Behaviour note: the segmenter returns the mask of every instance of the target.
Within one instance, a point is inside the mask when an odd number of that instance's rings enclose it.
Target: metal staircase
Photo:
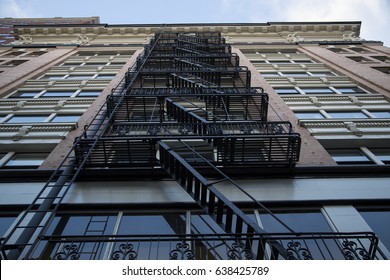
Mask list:
[[[148,44],[133,66],[107,99],[105,103],[81,136],[75,140],[73,147],[37,197],[19,219],[2,243],[1,248],[2,255],[9,259],[39,258],[40,242],[63,244],[57,248],[67,249],[67,258],[78,258],[77,245],[87,241],[88,236],[70,239],[47,236],[46,232],[67,192],[81,172],[103,168],[118,169],[147,168],[152,176],[155,170],[165,170],[225,232],[224,243],[232,247],[237,246],[254,258],[288,258],[288,251],[279,239],[273,238],[260,227],[234,203],[227,198],[218,188],[219,183],[229,183],[244,193],[253,204],[267,212],[283,225],[297,238],[292,230],[237,184],[223,171],[227,168],[268,168],[278,166],[293,167],[299,159],[300,147],[300,136],[293,131],[290,122],[271,122],[267,121],[268,97],[261,88],[251,87],[251,72],[245,67],[240,67],[238,57],[218,32],[178,33],[159,32]],[[119,253],[135,259],[136,255],[128,235],[125,243],[109,257],[118,260]],[[99,232],[99,239],[89,230],[87,234],[97,244],[116,242],[126,237],[116,236],[106,236]],[[192,256],[186,240],[198,240],[198,236],[177,237],[181,243],[173,250]],[[230,244],[231,240],[240,240],[238,245]],[[140,236],[137,242],[147,242]],[[57,254],[61,259],[66,257]],[[151,243],[154,237],[149,237]]]

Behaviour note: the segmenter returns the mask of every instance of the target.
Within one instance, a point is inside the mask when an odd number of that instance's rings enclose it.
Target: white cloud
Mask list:
[[[37,17],[37,15],[33,13],[33,10],[31,6],[29,1],[4,0],[0,1],[0,17],[11,17],[16,18],[33,17]]]

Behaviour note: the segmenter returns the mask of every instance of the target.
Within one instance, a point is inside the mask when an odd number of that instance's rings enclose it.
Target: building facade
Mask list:
[[[359,37],[361,22],[219,24],[106,25],[94,17],[65,19],[1,19],[0,24],[9,31],[0,47],[0,224],[2,259],[388,259],[390,255],[390,49],[378,41],[367,41]]]

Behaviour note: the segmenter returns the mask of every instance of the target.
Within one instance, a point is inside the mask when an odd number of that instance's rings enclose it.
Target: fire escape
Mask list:
[[[300,145],[300,135],[294,132],[289,122],[267,120],[268,106],[268,95],[260,88],[251,87],[251,72],[245,67],[239,65],[239,58],[218,32],[180,33],[161,32],[156,34],[117,87],[113,89],[106,102],[82,135],[76,139],[74,145],[60,166],[2,243],[2,256],[9,259],[28,258],[81,259],[84,254],[93,259],[134,259],[141,258],[143,248],[165,248],[165,258],[178,259],[369,259],[385,258],[380,254],[377,237],[371,233],[296,233],[228,176],[229,171],[268,168],[278,166],[293,167],[299,159]],[[152,177],[157,170],[165,170],[223,230],[222,234],[161,235],[157,236],[108,235],[59,236],[47,235],[47,230],[68,190],[81,173],[101,169],[127,169],[148,168]],[[267,233],[250,217],[223,194],[217,186],[222,183],[231,185],[240,190],[257,207],[270,214],[287,229],[289,233]],[[164,249],[156,255],[151,254],[145,258],[161,258]]]

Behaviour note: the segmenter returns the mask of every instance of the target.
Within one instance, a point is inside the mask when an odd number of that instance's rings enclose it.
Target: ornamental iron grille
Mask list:
[[[266,233],[268,234],[241,234],[240,236],[232,234],[204,235],[139,235],[127,236],[123,235],[97,236],[42,236],[41,243],[31,256],[36,259],[74,260],[81,259],[142,260],[162,259],[167,260],[253,260],[259,259],[270,260],[369,260],[386,259],[378,246],[378,239],[373,233],[313,233],[293,234],[289,233],[281,234]]]

